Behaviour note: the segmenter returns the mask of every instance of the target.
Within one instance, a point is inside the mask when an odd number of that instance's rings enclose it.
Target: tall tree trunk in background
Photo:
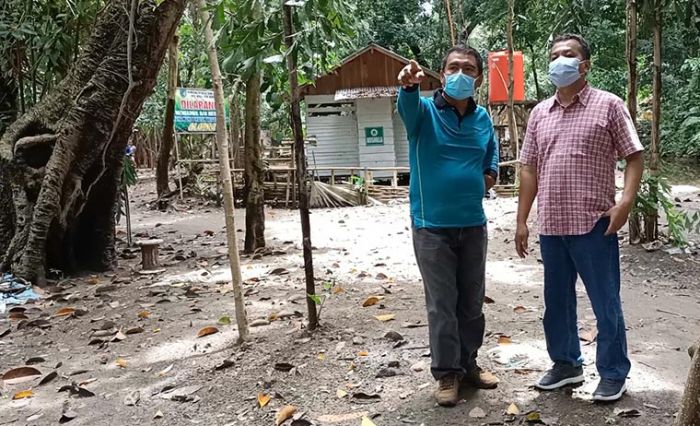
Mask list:
[[[662,82],[661,78],[662,54],[662,0],[654,0],[653,39],[653,55],[652,120],[651,140],[649,166],[649,170],[652,175],[658,176],[659,172],[659,157],[660,133]],[[653,241],[658,239],[658,209],[644,216],[645,241]],[[658,199],[659,189],[657,185],[650,185],[650,196],[653,200]]]
[[[49,267],[71,272],[78,270],[107,270],[116,264],[115,246],[115,209],[125,147],[144,102],[155,86],[158,72],[184,9],[186,0],[166,0],[157,5],[155,0],[111,0],[103,10],[95,25],[91,36],[69,74],[54,90],[8,128],[0,140],[0,194],[12,197],[0,200],[6,208],[0,209],[0,223],[12,222],[12,229],[0,229],[0,241],[10,241],[0,258],[0,270],[11,270],[17,275],[41,284]]]
[[[261,123],[260,118],[260,102],[261,75],[257,70],[248,80],[246,84],[246,120],[244,153],[245,157],[245,187],[244,191],[246,203],[246,228],[244,249],[246,253],[250,253],[261,247],[265,247],[265,240],[264,233],[265,227],[264,204],[264,169],[262,159],[262,146],[260,136]]]
[[[18,107],[17,103],[18,97],[17,84],[13,77],[2,68],[0,65],[0,136],[1,138],[5,130],[10,124],[16,120],[18,113]]]
[[[157,197],[162,197],[170,191],[169,184],[169,169],[171,154],[175,141],[174,117],[175,115],[175,99],[178,81],[178,37],[176,34],[171,42],[168,53],[168,69],[167,92],[167,99],[162,139],[158,154],[156,170],[156,181]]]
[[[691,364],[679,412],[676,421],[676,426],[695,426],[700,425],[700,340],[697,343],[689,348],[688,352],[691,358]]]
[[[637,8],[637,0],[627,0],[626,9],[626,57],[628,72],[627,99],[627,104],[630,115],[636,128],[637,118],[637,21],[638,17]],[[638,212],[633,211],[629,220],[629,235],[630,243],[635,244],[640,242],[644,239],[641,228],[642,218]]]
[[[509,14],[507,26],[507,42],[508,56],[509,74],[508,97],[508,124],[511,148],[513,151],[513,158],[519,158],[519,138],[515,114],[514,107],[514,61],[513,56],[514,52],[513,31],[513,26],[515,17],[514,12],[514,0],[508,0]],[[515,181],[516,188],[518,186],[520,173],[518,164],[516,162]]]
[[[299,188],[299,206],[302,230],[305,277],[309,323],[308,328],[313,331],[318,325],[318,315],[315,301],[310,296],[316,297],[312,253],[309,205],[309,181],[307,173],[304,137],[302,127],[299,95],[297,67],[295,55],[291,54],[286,56],[291,92],[291,123],[294,136],[297,184]],[[288,49],[292,48],[294,31],[293,24],[292,7],[284,5],[286,0],[282,0],[283,10],[283,21],[285,40]]]
[[[537,71],[536,59],[536,55],[534,47],[532,44],[529,44],[529,51],[530,49],[532,67],[537,100],[540,101],[543,97]]]
[[[219,155],[220,175],[222,181],[229,260],[231,269],[235,308],[239,337],[239,343],[245,341],[248,337],[249,333],[242,288],[242,281],[237,239],[237,232],[234,220],[235,211],[234,207],[233,186],[230,167],[229,142],[225,116],[225,102],[221,72],[219,67],[217,51],[209,14],[206,8],[206,0],[196,0],[204,30],[210,64],[215,98],[216,116],[216,137]]]

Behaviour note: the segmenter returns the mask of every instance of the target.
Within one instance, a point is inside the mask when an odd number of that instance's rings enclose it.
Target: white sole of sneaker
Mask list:
[[[580,376],[570,377],[562,380],[553,384],[549,385],[543,385],[538,382],[534,386],[539,389],[544,390],[552,390],[560,388],[564,386],[569,385],[581,383],[585,380],[583,375],[578,375]]]
[[[626,391],[626,384],[624,384],[618,393],[615,394],[610,396],[595,395],[594,394],[592,398],[594,401],[609,402],[615,401],[619,400]]]

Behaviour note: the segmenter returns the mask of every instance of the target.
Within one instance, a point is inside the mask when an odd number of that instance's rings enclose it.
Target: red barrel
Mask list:
[[[488,52],[489,85],[489,103],[506,103],[508,99],[509,71],[508,56],[508,51]],[[513,51],[514,88],[513,97],[515,102],[521,102],[525,100],[524,71],[524,60],[523,53],[519,51]]]

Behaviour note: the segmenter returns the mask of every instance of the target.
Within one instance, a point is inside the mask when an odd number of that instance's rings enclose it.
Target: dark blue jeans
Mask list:
[[[609,218],[602,218],[590,233],[578,236],[540,236],[541,250],[545,275],[544,293],[545,301],[544,327],[548,352],[552,361],[574,365],[582,365],[582,359],[578,334],[575,287],[577,276],[581,277],[591,302],[598,327],[596,365],[601,379],[625,380],[631,365],[627,355],[625,328],[620,296],[620,273],[618,240],[617,235],[604,236],[609,223]]]

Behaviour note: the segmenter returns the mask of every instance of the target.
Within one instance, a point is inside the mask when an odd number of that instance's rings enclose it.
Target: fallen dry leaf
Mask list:
[[[325,354],[323,353],[319,353],[317,357],[319,360],[324,361],[325,359]]]
[[[532,412],[528,412],[525,417],[527,422],[537,422],[541,421],[541,416],[539,412],[537,411],[530,411]]]
[[[376,319],[380,321],[385,322],[389,321],[394,320],[396,315],[394,314],[382,314],[384,315],[379,315],[375,316]]]
[[[32,390],[26,390],[15,393],[12,398],[13,400],[17,400],[27,398],[33,397],[34,395]]]
[[[146,311],[142,311],[137,314],[138,318],[144,319],[149,318],[150,314],[150,312]]]
[[[338,294],[344,292],[344,288],[339,286],[336,286],[332,288],[332,293],[334,294]]]
[[[9,319],[12,320],[19,320],[28,319],[28,318],[24,313],[20,312],[13,312],[9,314]]]
[[[138,326],[127,330],[125,335],[129,335],[143,333],[144,331],[144,329],[142,327]]]
[[[2,380],[7,384],[16,384],[25,382],[30,381],[35,379],[39,376],[41,376],[41,372],[35,368],[31,367],[19,367],[8,371],[2,376]]]
[[[494,299],[488,296],[484,296],[484,303],[487,304],[491,304],[495,303]]]
[[[120,331],[119,331],[112,337],[111,342],[118,342],[122,341],[126,339],[126,335]]]
[[[383,296],[370,296],[363,302],[362,307],[367,307],[372,306],[378,303],[382,298],[383,300]]]
[[[509,416],[510,415],[516,416],[520,414],[520,411],[516,404],[512,403],[511,403],[507,409],[506,412]]]
[[[579,337],[581,341],[585,342],[585,344],[590,344],[594,342],[596,340],[598,332],[596,327],[592,327],[594,328],[587,330],[583,330],[579,332]]]
[[[154,414],[153,419],[159,419],[164,417],[164,414],[159,410]]]
[[[229,325],[231,324],[231,320],[230,316],[226,315],[225,315],[218,319],[218,324],[223,325]]]
[[[360,351],[359,353],[358,351],[358,356],[363,357],[365,357],[369,355],[369,352],[367,351]]]
[[[120,367],[121,368],[126,368],[128,364],[126,360],[120,357],[121,358],[117,358],[116,363],[116,365]]]
[[[43,377],[39,383],[38,386],[41,386],[50,382],[56,378],[58,377],[58,375],[57,371],[52,371],[52,372]]]
[[[376,424],[366,416],[363,416],[362,419],[361,426],[376,426]]]
[[[498,339],[498,344],[511,344],[512,342],[511,338],[509,336],[501,335]]]
[[[341,389],[337,389],[336,394],[337,398],[341,399],[347,396],[348,394],[347,392]]]
[[[258,404],[260,408],[263,408],[270,402],[271,398],[270,396],[264,393],[259,393],[257,397]]]
[[[159,377],[163,377],[164,376],[172,370],[174,366],[174,364],[170,364],[170,365],[161,371],[157,374]]]
[[[278,426],[285,422],[288,419],[292,417],[297,410],[298,409],[294,406],[290,405],[286,405],[286,406],[282,408],[277,412],[276,417],[276,425]]]
[[[512,310],[516,313],[519,314],[521,314],[529,311],[528,310],[528,309],[523,306],[519,306],[521,305],[517,306]]]
[[[76,312],[76,309],[71,307],[64,307],[66,308],[59,309],[55,314],[55,316],[67,316],[72,314]]]
[[[486,413],[484,410],[479,407],[475,407],[468,413],[469,417],[474,418],[484,418],[486,417]]]
[[[215,327],[210,326],[202,328],[198,333],[197,336],[199,338],[214,334],[219,332],[219,330]]]

